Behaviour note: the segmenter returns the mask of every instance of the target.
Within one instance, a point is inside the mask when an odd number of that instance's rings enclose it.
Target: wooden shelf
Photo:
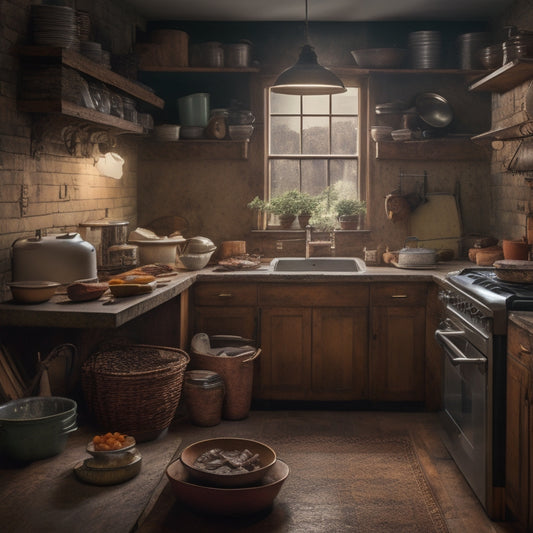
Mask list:
[[[481,147],[472,142],[469,137],[448,137],[446,138],[421,140],[399,141],[380,141],[376,143],[376,159],[389,160],[448,160],[465,161],[486,160],[488,156],[486,151]]]
[[[472,137],[472,141],[477,142],[491,142],[497,140],[516,140],[533,135],[533,120],[529,120],[516,125],[510,126],[505,128],[495,129]]]
[[[135,82],[123,77],[112,71],[71,50],[58,47],[36,46],[25,46],[18,49],[19,55],[25,58],[31,58],[38,59],[40,63],[45,60],[52,60],[88,75],[106,84],[114,87],[126,93],[135,98],[160,109],[164,108],[165,101],[154,94],[154,93]]]
[[[336,67],[330,67],[331,70],[338,74],[354,74],[363,75],[386,74],[409,75],[419,76],[426,75],[446,75],[461,76],[469,78],[475,78],[486,73],[486,70],[443,69],[414,69],[392,68],[384,69],[362,68],[356,66],[352,67],[348,66],[340,66]]]
[[[199,139],[191,139],[189,140],[167,141],[148,141],[143,143],[142,150],[140,157],[145,160],[156,159],[193,159],[216,160],[246,160],[248,156],[249,140],[221,140]]]
[[[118,117],[96,111],[96,110],[85,108],[64,100],[37,100],[33,101],[19,101],[18,106],[19,110],[32,113],[47,113],[58,114],[79,119],[88,122],[113,128],[123,133],[133,133],[140,134],[144,133],[143,127],[139,124],[124,120]]]
[[[469,91],[487,91],[501,93],[505,92],[528,80],[533,78],[533,58],[520,58],[506,64],[470,85]]]
[[[184,73],[254,73],[259,72],[260,68],[250,67],[243,68],[217,67],[179,67],[157,66],[144,66],[139,68],[139,72]]]

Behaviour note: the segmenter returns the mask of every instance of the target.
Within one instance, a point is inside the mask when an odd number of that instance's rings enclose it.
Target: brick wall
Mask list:
[[[104,217],[106,213],[112,218],[130,221],[130,227],[136,225],[137,205],[136,139],[128,135],[119,137],[116,151],[125,159],[123,179],[117,180],[101,176],[94,166],[92,159],[71,157],[59,140],[60,122],[54,118],[48,122],[41,117],[17,111],[17,95],[19,91],[19,59],[16,52],[17,45],[31,44],[30,25],[30,0],[1,0],[0,5],[0,300],[10,296],[6,284],[11,278],[11,245],[16,239],[32,236],[38,228],[51,233],[77,230],[80,222]],[[114,53],[126,53],[131,49],[135,26],[143,23],[133,14],[128,12],[127,6],[119,0],[78,0],[75,8],[90,12],[93,38],[103,43],[103,47]],[[36,156],[32,154],[36,141],[42,149]]]
[[[495,236],[501,239],[519,239],[525,235],[526,216],[529,212],[533,212],[533,195],[524,177],[533,177],[533,171],[526,173],[517,173],[509,172],[507,168],[522,141],[506,141],[493,144],[490,184],[491,188],[490,221],[491,229]],[[525,98],[532,81],[526,81],[513,89],[501,94],[493,93],[492,98],[492,128],[495,129],[514,125],[530,118],[525,111]],[[529,0],[516,0],[511,9],[506,12],[502,22],[502,26],[515,26],[521,30],[533,30],[533,3]]]

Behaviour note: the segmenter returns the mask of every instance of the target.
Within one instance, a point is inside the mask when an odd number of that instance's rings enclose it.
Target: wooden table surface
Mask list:
[[[142,456],[141,472],[132,479],[121,484],[108,486],[99,486],[83,483],[75,475],[73,467],[90,456],[86,450],[87,443],[98,432],[90,427],[82,427],[69,436],[66,448],[62,453],[54,457],[33,462],[25,466],[16,465],[0,457],[0,530],[11,533],[69,533],[100,532],[129,533],[143,516],[148,513],[164,488],[166,481],[166,466],[176,458],[181,441],[178,435],[170,430],[165,432],[155,440],[138,444],[137,448]]]

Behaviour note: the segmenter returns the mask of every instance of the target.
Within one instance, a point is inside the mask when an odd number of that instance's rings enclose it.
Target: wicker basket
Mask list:
[[[100,426],[106,431],[118,431],[134,436],[138,441],[154,439],[170,425],[180,400],[185,369],[190,359],[187,353],[177,348],[143,345],[118,345],[107,347],[91,355],[82,366],[81,383],[88,409]]]

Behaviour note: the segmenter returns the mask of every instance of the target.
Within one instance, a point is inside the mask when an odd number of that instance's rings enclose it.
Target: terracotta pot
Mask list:
[[[520,240],[503,240],[502,243],[504,259],[517,260],[523,260],[525,261],[529,259],[529,253],[530,249],[529,245],[526,241]]]
[[[360,215],[343,215],[339,217],[339,221],[341,229],[348,230],[355,230],[360,229],[360,222],[361,218]]]
[[[306,227],[309,223],[311,216],[312,215],[298,215],[298,219],[299,225],[301,229],[305,229]]]
[[[296,217],[293,215],[279,215],[279,220],[281,228],[285,229],[289,229],[292,225]]]

